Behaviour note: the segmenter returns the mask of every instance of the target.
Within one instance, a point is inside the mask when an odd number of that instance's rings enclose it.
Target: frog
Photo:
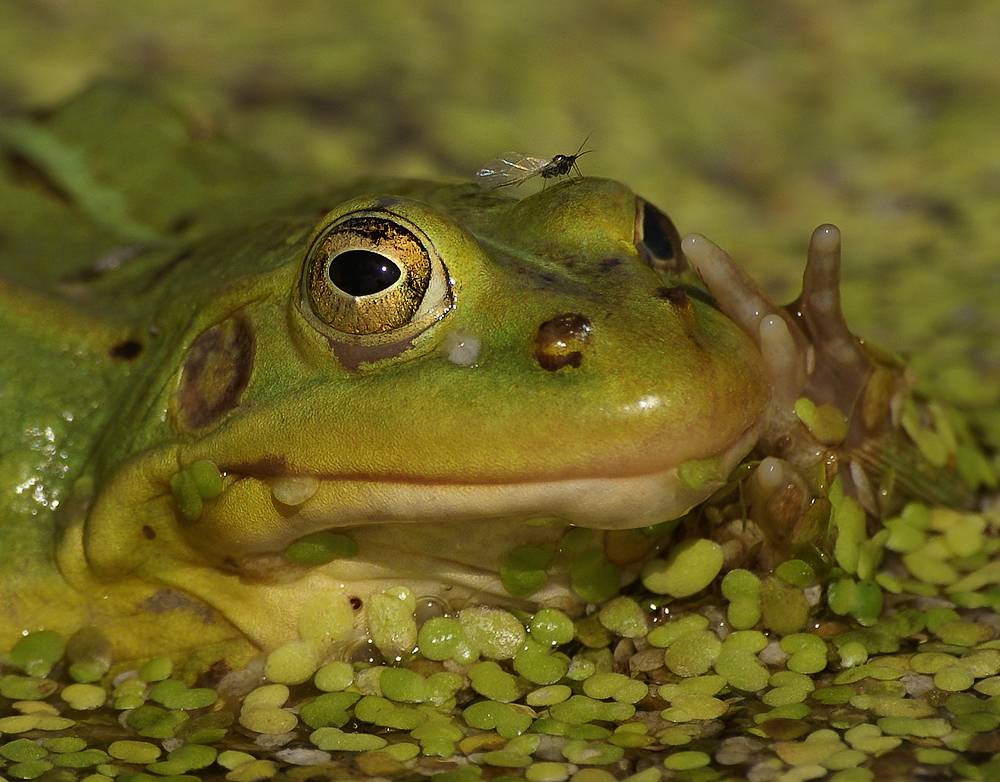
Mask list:
[[[0,645],[9,646],[29,630],[99,628],[122,658],[234,643],[270,650],[295,637],[301,617],[325,598],[350,613],[340,643],[364,636],[366,606],[394,590],[453,608],[476,603],[582,610],[585,602],[558,573],[529,595],[512,595],[500,576],[505,555],[518,547],[558,547],[569,530],[585,530],[600,540],[673,525],[722,489],[756,448],[807,469],[831,451],[794,410],[800,397],[841,413],[846,431],[838,441],[862,450],[890,421],[889,408],[905,384],[903,371],[856,340],[845,325],[837,296],[840,237],[825,224],[812,237],[802,296],[789,308],[775,306],[722,250],[700,234],[681,237],[667,213],[615,180],[578,176],[523,195],[485,191],[471,182],[381,178],[334,186],[308,172],[284,171],[231,143],[209,121],[173,101],[120,85],[98,85],[50,113],[5,121],[0,135],[7,172],[0,183],[0,322],[6,336],[0,345],[0,600]],[[318,540],[341,548],[318,561],[288,556]],[[635,578],[651,546],[622,564],[622,584]]]

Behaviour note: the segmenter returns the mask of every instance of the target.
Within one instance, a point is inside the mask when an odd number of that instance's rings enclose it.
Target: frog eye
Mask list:
[[[641,257],[650,265],[657,270],[677,273],[686,268],[686,262],[682,253],[679,233],[670,218],[651,203],[639,197],[637,205],[636,228],[636,245]]]
[[[416,226],[390,212],[365,212],[349,214],[324,229],[314,241],[307,255],[302,281],[303,303],[324,332],[333,337],[357,338],[393,335],[408,326],[423,323],[441,313],[449,303],[447,274],[431,243]]]

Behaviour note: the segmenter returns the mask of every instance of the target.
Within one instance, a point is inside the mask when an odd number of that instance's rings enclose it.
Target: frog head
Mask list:
[[[516,200],[468,186],[406,181],[368,182],[329,197],[315,225],[316,203],[253,226],[216,233],[179,259],[167,258],[130,283],[135,296],[144,296],[137,328],[150,342],[136,366],[136,382],[100,449],[94,495],[85,518],[66,532],[64,551],[81,550],[87,571],[108,582],[130,576],[169,586],[208,601],[255,641],[270,646],[287,636],[307,595],[332,588],[359,598],[399,582],[419,593],[507,598],[496,572],[507,551],[519,544],[552,542],[568,524],[602,531],[644,527],[676,518],[711,494],[756,442],[770,391],[756,344],[689,282],[677,232],[665,214],[616,181],[581,177]],[[351,555],[309,568],[283,555],[296,541],[326,530],[352,540]],[[554,583],[533,597],[556,600],[567,591]]]

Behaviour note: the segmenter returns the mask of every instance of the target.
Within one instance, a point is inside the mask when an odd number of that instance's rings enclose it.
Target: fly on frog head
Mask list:
[[[558,154],[550,158],[526,155],[518,152],[503,153],[476,172],[476,181],[482,188],[491,190],[524,183],[538,175],[545,180],[567,175],[573,170],[582,177],[577,161],[580,157],[592,151],[583,149],[589,139],[589,134],[573,154]]]

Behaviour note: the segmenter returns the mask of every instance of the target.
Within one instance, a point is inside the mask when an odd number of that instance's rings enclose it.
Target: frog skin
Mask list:
[[[569,524],[601,530],[640,528],[677,518],[712,494],[759,440],[785,444],[797,426],[787,412],[820,365],[857,373],[847,397],[866,382],[869,364],[843,326],[835,300],[838,239],[832,227],[816,233],[798,315],[769,304],[714,245],[695,235],[681,242],[668,216],[616,181],[586,177],[564,181],[522,198],[483,192],[473,184],[374,179],[337,190],[302,174],[278,173],[162,102],[120,87],[93,89],[43,119],[9,121],[0,133],[9,172],[0,185],[0,211],[8,216],[0,258],[0,442],[0,645],[42,626],[64,632],[95,625],[111,639],[119,656],[137,656],[244,638],[266,649],[294,637],[297,618],[312,595],[335,592],[363,607],[371,595],[397,585],[459,605],[469,601],[571,607],[580,603],[559,576],[525,602],[509,597],[498,576],[501,559],[515,545],[555,543]],[[281,555],[295,541],[320,530],[344,531],[357,545],[357,554],[312,567],[291,563]],[[196,464],[220,484],[202,497],[191,486]],[[687,255],[720,304],[713,304],[684,262]],[[833,352],[814,349],[817,329]]]

